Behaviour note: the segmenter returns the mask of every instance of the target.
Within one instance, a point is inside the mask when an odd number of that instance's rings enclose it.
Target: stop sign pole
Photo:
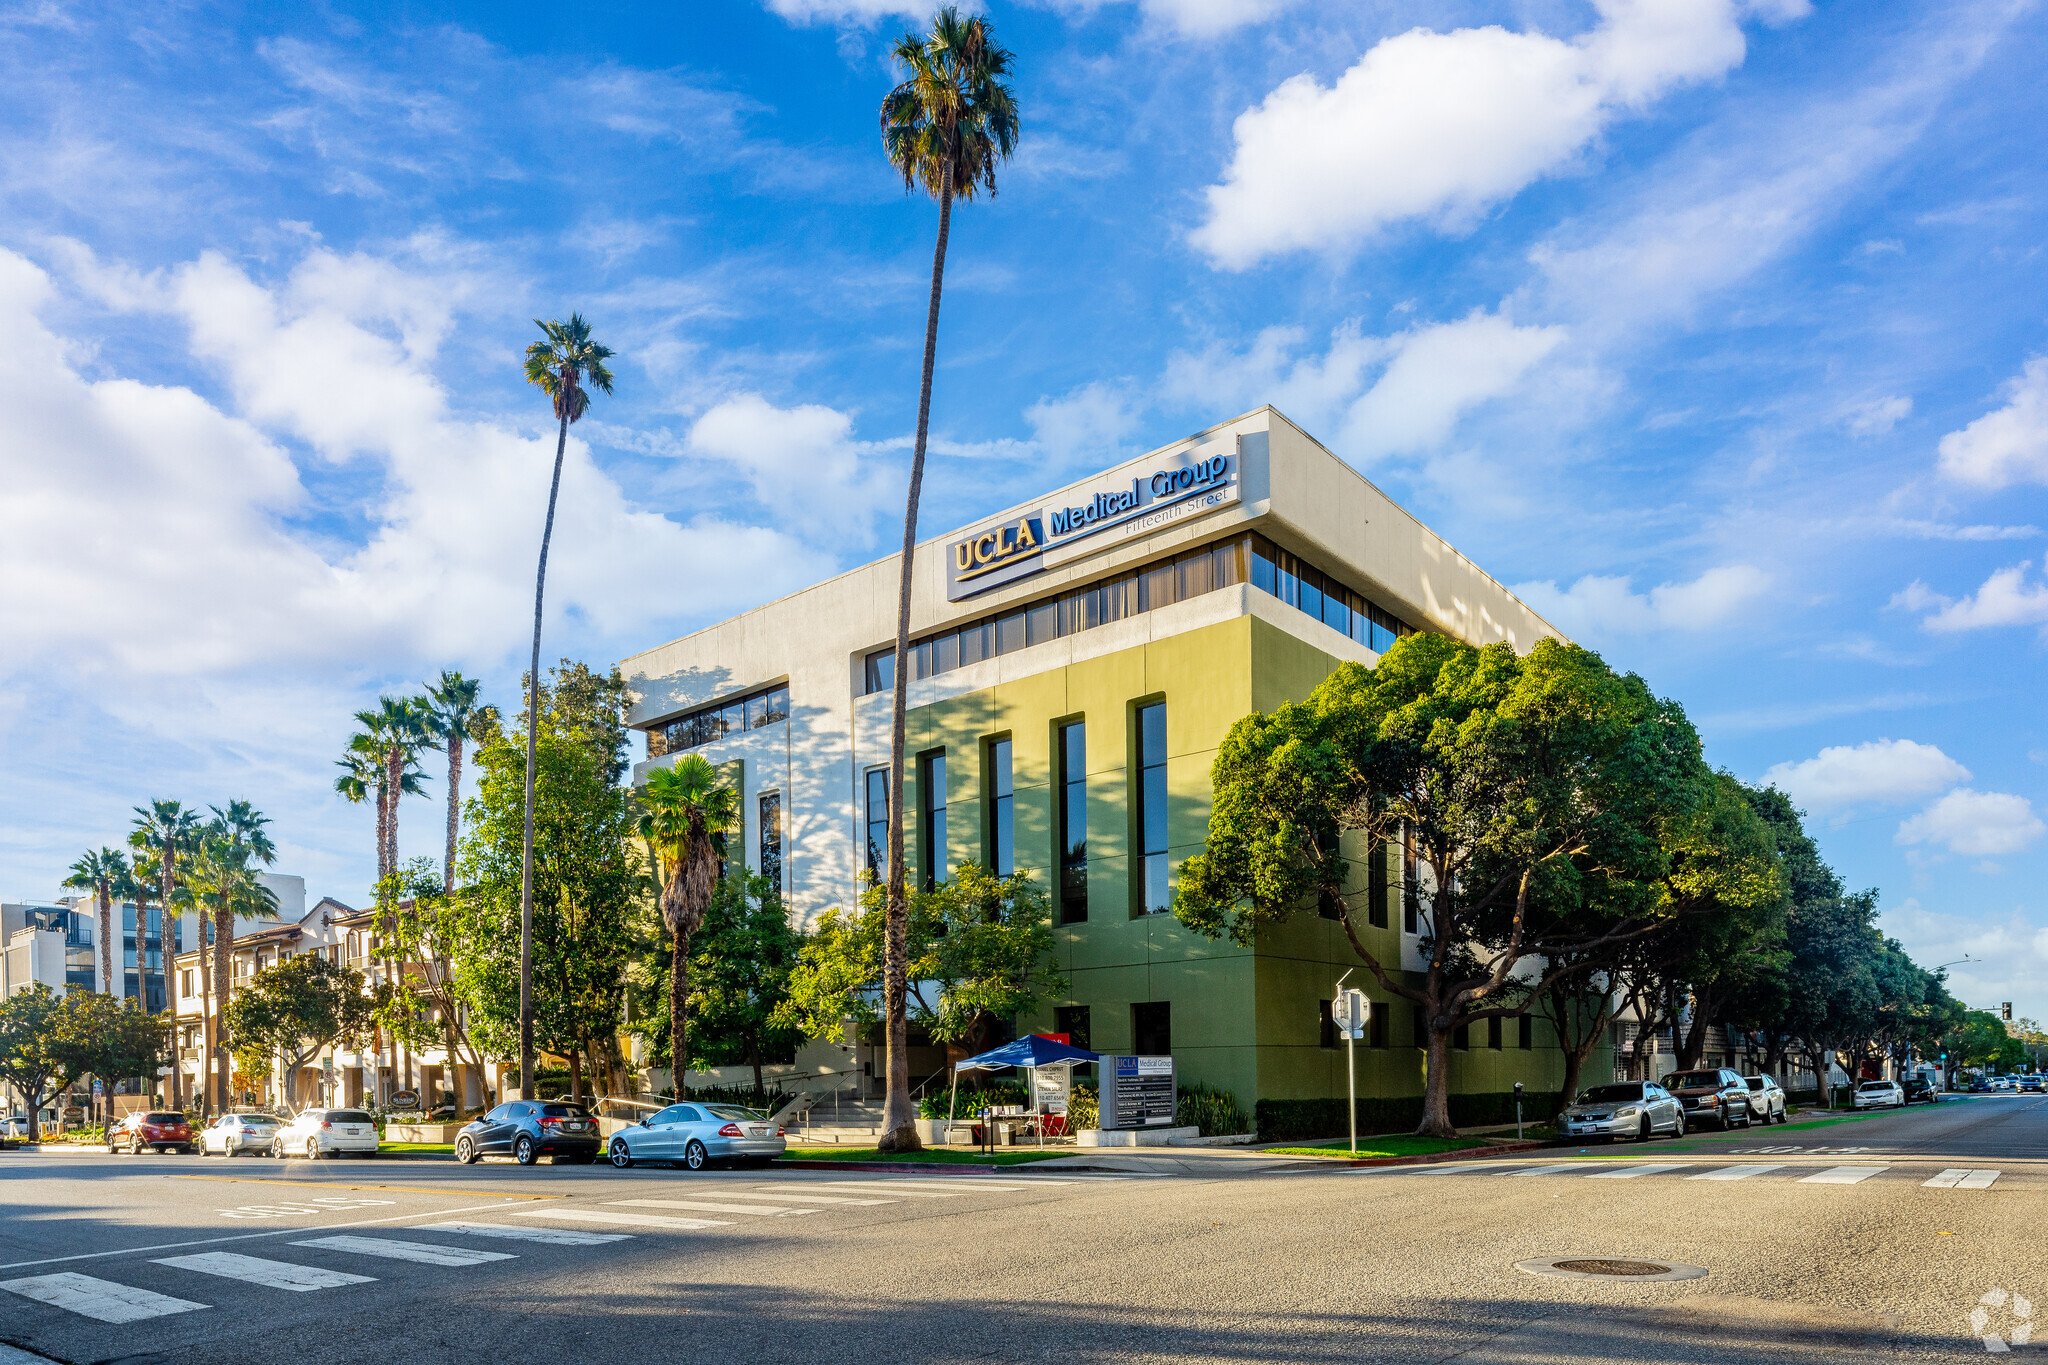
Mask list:
[[[1347,1065],[1347,1102],[1351,1156],[1356,1156],[1357,1149],[1354,1042],[1362,1037],[1370,1018],[1371,1002],[1360,989],[1343,989],[1343,982],[1352,973],[1348,970],[1336,984],[1331,1009],[1333,1022],[1345,1037]]]

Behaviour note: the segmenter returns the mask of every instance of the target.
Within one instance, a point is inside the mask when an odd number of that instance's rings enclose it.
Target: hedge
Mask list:
[[[1258,1140],[1268,1142],[1343,1136],[1348,1130],[1343,1099],[1259,1100],[1255,1107]],[[1410,1132],[1419,1125],[1422,1113],[1422,1096],[1362,1097],[1357,1100],[1358,1131],[1362,1134]],[[1449,1099],[1451,1122],[1460,1127],[1489,1126],[1514,1122],[1516,1097],[1512,1092],[1452,1094]],[[1548,1121],[1560,1106],[1557,1092],[1526,1092],[1522,1097],[1523,1117],[1531,1123]]]

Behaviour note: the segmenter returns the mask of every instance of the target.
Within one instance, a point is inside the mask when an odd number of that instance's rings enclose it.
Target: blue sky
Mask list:
[[[1334,5],[1295,0],[989,0],[998,35],[1015,51],[1025,136],[997,194],[955,217],[924,527],[933,532],[1270,400],[1575,635],[1688,707],[1716,764],[1793,789],[1847,880],[1881,888],[1886,927],[1928,965],[1974,954],[1951,974],[1965,999],[2048,1017],[2041,666],[2048,619],[2048,255],[2048,89],[2037,77],[2048,21],[2040,4],[1724,0]],[[328,789],[353,709],[452,665],[514,690],[552,434],[543,401],[517,377],[532,318],[582,310],[620,354],[618,391],[576,429],[552,574],[547,653],[608,661],[883,552],[897,531],[935,210],[893,182],[876,146],[888,40],[917,17],[886,0],[728,0],[701,6],[208,6],[12,4],[0,16],[0,310],[18,349],[0,374],[12,431],[2,446],[0,893],[45,898],[81,848],[113,841],[146,797],[257,801],[313,893],[360,899],[372,861],[370,818]],[[407,854],[437,851],[433,805],[417,802],[400,825]]]

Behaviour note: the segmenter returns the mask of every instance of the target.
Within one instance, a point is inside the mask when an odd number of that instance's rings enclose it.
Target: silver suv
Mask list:
[[[1786,1094],[1779,1082],[1772,1076],[1759,1074],[1743,1077],[1744,1082],[1750,1093],[1750,1104],[1753,1116],[1768,1126],[1774,1122],[1782,1124],[1788,1121],[1788,1110]]]

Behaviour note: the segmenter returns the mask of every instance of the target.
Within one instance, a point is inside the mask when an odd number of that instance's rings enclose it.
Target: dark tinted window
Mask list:
[[[1717,1088],[1723,1084],[1722,1074],[1715,1071],[1699,1071],[1675,1073],[1665,1077],[1663,1083],[1671,1089],[1688,1089]]]
[[[1639,1083],[1628,1084],[1618,1084],[1590,1087],[1581,1093],[1581,1103],[1614,1103],[1644,1099],[1644,1086]]]
[[[167,1124],[183,1122],[187,1119],[183,1113],[173,1112],[152,1112],[144,1115],[144,1121],[153,1124]]]
[[[568,1117],[585,1118],[589,1117],[588,1111],[581,1105],[552,1103],[541,1105],[541,1114],[547,1117]]]
[[[361,1111],[337,1110],[328,1112],[326,1118],[331,1122],[354,1123],[369,1123],[373,1121],[368,1113]]]

